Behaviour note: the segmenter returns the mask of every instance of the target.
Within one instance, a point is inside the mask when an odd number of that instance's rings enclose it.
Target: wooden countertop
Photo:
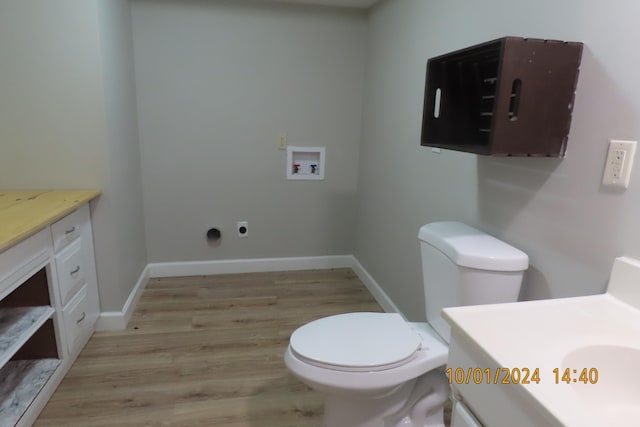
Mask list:
[[[44,227],[65,216],[83,204],[97,197],[101,192],[94,190],[25,191],[0,191],[0,252],[5,250],[35,233]]]

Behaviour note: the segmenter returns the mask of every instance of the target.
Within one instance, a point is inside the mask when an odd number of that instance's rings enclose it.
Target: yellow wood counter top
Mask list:
[[[101,192],[94,190],[65,190],[43,191],[6,191],[0,190],[0,252],[34,234],[44,227],[67,215],[83,204],[97,197]]]

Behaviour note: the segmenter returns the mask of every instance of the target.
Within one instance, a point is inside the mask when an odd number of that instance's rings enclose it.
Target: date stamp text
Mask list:
[[[543,381],[549,380],[556,384],[568,384],[572,383],[595,384],[598,382],[598,368],[585,368],[577,369],[567,368],[563,369],[555,368],[549,373],[548,378],[541,376],[540,368],[530,368],[526,367],[520,368],[486,368],[474,367],[463,368],[459,367],[457,368],[447,368],[445,372],[448,378],[449,384],[506,384],[539,384]]]

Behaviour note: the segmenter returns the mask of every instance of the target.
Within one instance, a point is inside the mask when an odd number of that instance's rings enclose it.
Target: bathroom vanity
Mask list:
[[[99,305],[90,214],[88,202],[99,195],[99,191],[0,191],[0,379],[0,427],[30,426],[34,421],[92,334],[99,314]]]
[[[640,375],[636,366],[640,360],[640,261],[623,256],[615,261],[606,294],[600,295],[505,304],[449,308],[444,310],[444,317],[452,327],[448,365],[455,401],[453,427],[481,426],[488,427],[600,427],[604,425],[627,425],[640,417]]]

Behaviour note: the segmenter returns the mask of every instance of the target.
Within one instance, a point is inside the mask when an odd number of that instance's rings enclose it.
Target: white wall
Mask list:
[[[96,23],[96,5],[94,1],[65,0],[58,2],[30,0],[6,0],[0,6],[0,188],[24,189],[29,188],[95,188],[99,186],[104,167],[98,156],[98,147],[106,141],[102,92],[100,52],[96,47],[99,39]]]
[[[545,0],[534,2],[498,0],[471,2],[444,0],[389,0],[376,7],[370,18],[363,138],[360,157],[358,219],[355,254],[409,318],[422,319],[424,307],[417,232],[420,225],[437,220],[460,220],[485,230],[524,250],[530,257],[531,267],[526,276],[523,299],[530,299],[590,294],[603,292],[614,256],[626,255],[640,257],[640,167],[636,166],[630,188],[625,192],[608,191],[600,186],[606,152],[606,138],[640,139],[640,83],[635,76],[640,63],[636,43],[640,35],[636,20],[640,13],[640,3],[628,0],[611,3],[571,0],[560,2]],[[585,47],[566,159],[489,158],[444,150],[438,155],[419,145],[426,62],[429,57],[507,35],[584,41]]]
[[[101,35],[100,43],[107,129],[107,143],[101,146],[101,154],[108,166],[107,179],[102,182],[103,195],[98,201],[94,214],[96,225],[96,254],[101,302],[103,311],[118,311],[122,309],[133,288],[147,264],[146,245],[144,235],[144,220],[140,154],[138,139],[138,128],[131,17],[129,0],[98,0],[98,23]]]
[[[323,8],[239,1],[173,1],[133,0],[132,7],[147,241],[150,262],[217,259],[348,254],[352,252],[363,86],[366,27],[365,15]],[[285,181],[285,151],[277,151],[277,135],[286,131],[290,145],[327,146],[326,181]],[[214,225],[224,233],[219,247],[208,246],[204,232]],[[237,239],[235,225],[237,220],[249,221],[249,239]]]
[[[0,138],[0,189],[55,189],[94,188],[102,190],[102,195],[92,206],[98,278],[102,309],[106,311],[120,310],[146,264],[135,99],[129,6],[126,0],[7,0],[0,5]]]

